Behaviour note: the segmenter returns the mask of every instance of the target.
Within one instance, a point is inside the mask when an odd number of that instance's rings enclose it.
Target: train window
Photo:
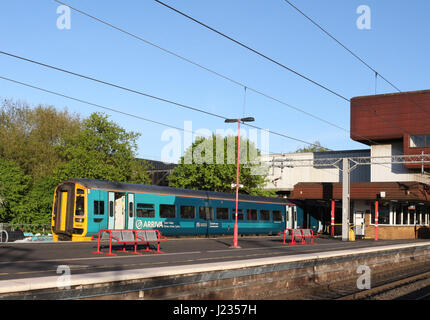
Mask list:
[[[84,216],[85,198],[81,196],[77,196],[79,197],[76,197],[76,205],[75,216]]]
[[[129,202],[129,217],[132,218],[133,218],[134,213],[134,209],[133,202]],[[155,212],[154,213],[155,215]]]
[[[268,210],[260,210],[260,220],[269,221],[270,219],[270,211]]]
[[[160,218],[175,218],[176,216],[176,206],[174,205],[167,205],[161,204],[160,207]]]
[[[244,220],[244,216],[243,211],[242,209],[238,209],[238,220]],[[236,209],[234,208],[232,209],[233,215],[233,220],[235,220],[235,216],[234,214]]]
[[[229,209],[227,208],[216,208],[216,219],[221,220],[228,220],[229,218]]]
[[[110,201],[109,204],[109,216],[112,217],[114,216],[114,212],[113,201]]]
[[[85,194],[85,191],[81,189],[77,189],[77,194]]]
[[[96,201],[95,199],[94,204],[94,215],[104,215],[104,201]]]
[[[273,213],[273,221],[282,221],[282,215],[281,211],[278,210],[274,210]]]
[[[258,218],[257,214],[257,210],[255,209],[247,209],[247,220],[252,221],[256,221]]]
[[[155,211],[154,204],[137,203],[137,207],[136,212],[137,217],[150,218],[154,218],[155,216]]]
[[[180,206],[180,217],[184,219],[195,219],[195,207],[193,206]]]
[[[213,208],[211,207],[199,207],[199,219],[208,220],[213,220]]]

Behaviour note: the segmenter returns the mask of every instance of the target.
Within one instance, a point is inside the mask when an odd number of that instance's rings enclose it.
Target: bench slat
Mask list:
[[[129,242],[133,242],[135,241],[135,237],[133,231],[131,230],[124,230],[120,232],[122,233],[122,239],[121,241]]]

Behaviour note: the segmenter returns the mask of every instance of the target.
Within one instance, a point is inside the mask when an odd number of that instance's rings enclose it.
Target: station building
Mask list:
[[[360,237],[373,238],[375,229],[375,202],[378,201],[379,215],[378,231],[379,239],[402,239],[429,238],[430,206],[430,163],[397,164],[385,163],[388,156],[430,154],[430,90],[356,97],[351,99],[350,138],[368,147],[356,150],[268,155],[263,156],[262,160],[269,164],[269,181],[266,186],[267,189],[274,189],[283,197],[300,200],[304,214],[294,222],[296,227],[311,228],[319,232],[327,232],[331,222],[331,212],[333,203],[335,210],[335,223],[339,225],[342,221],[342,174],[338,167],[330,166],[322,167],[300,166],[294,167],[270,166],[277,157],[279,166],[279,159],[310,159],[372,157],[370,164],[357,166],[350,175],[350,224],[354,225],[356,235]]]

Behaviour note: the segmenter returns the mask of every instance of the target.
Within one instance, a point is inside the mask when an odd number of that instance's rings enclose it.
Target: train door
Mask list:
[[[286,215],[285,228],[293,228],[293,206],[288,206],[290,205],[286,206]]]
[[[130,229],[134,229],[134,194],[127,194],[128,212],[127,217],[127,228]]]
[[[297,228],[297,206],[293,206],[291,212],[290,228],[294,229]]]
[[[61,211],[60,212],[60,231],[64,231],[66,230],[66,226],[67,208],[67,204],[68,192],[66,191],[61,191],[60,194]]]
[[[75,197],[75,185],[72,183],[65,183],[58,188],[56,192],[54,210],[55,219],[53,227],[53,231],[59,235],[59,240],[69,240],[72,235],[73,229],[73,225]]]
[[[109,192],[108,198],[109,202],[108,211],[109,211],[108,222],[108,229],[114,229],[115,225],[115,211],[114,207],[115,199],[115,193],[113,192]]]

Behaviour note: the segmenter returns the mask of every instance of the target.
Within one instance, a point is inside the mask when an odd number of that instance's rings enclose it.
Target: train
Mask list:
[[[200,236],[233,235],[235,220],[235,194],[218,192],[193,190],[159,186],[107,181],[90,179],[73,179],[62,182],[55,188],[51,224],[51,228],[54,241],[91,241],[101,229],[158,229],[164,236]],[[243,235],[275,235],[286,228],[296,227],[303,213],[301,208],[291,201],[283,198],[263,197],[240,194],[238,205],[238,234]]]

